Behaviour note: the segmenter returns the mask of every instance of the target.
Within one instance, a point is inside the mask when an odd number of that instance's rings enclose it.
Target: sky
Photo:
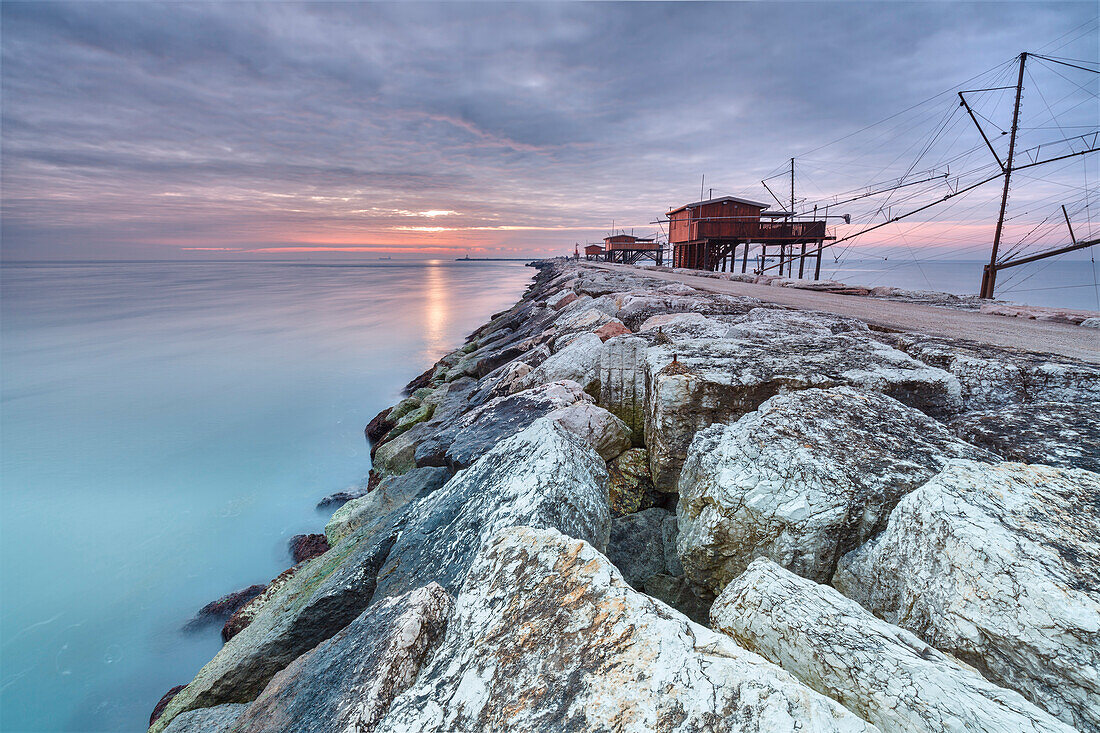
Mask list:
[[[787,203],[790,157],[796,157],[797,210],[833,203],[832,213],[850,213],[854,225],[832,220],[840,237],[956,189],[988,171],[992,158],[954,93],[968,80],[988,86],[1015,84],[1014,56],[1024,50],[1096,64],[1099,44],[1097,3],[446,3],[2,3],[2,253],[8,260],[431,256],[511,257],[565,253],[616,228],[649,234],[668,208],[706,196],[732,194],[771,203],[763,177]],[[1030,171],[1013,186],[1008,231],[1022,250],[1066,238],[1058,205],[1067,203],[1079,237],[1100,228],[1096,153]],[[1098,129],[1098,75],[1040,60],[1028,68],[1020,148],[1044,143],[1043,154],[1083,149],[1084,143],[1045,144]],[[995,182],[930,214],[857,238],[856,252],[926,247],[954,256],[985,256],[1001,191]],[[973,103],[1002,158],[1006,152],[1013,91],[972,94]],[[925,170],[931,181],[888,196],[841,205],[844,194],[892,179],[918,181]]]

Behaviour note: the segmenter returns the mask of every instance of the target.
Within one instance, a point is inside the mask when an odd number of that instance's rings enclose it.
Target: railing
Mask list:
[[[762,238],[795,238],[818,239],[826,237],[826,221],[781,222],[760,222],[757,235]]]

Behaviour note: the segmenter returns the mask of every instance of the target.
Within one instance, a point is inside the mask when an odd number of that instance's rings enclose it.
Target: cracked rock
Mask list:
[[[978,410],[1018,402],[1025,403],[1043,401],[1100,403],[1100,366],[1054,355],[1028,352],[962,340],[911,333],[880,334],[879,337],[927,364],[944,369],[954,375],[960,383],[962,403],[965,409]]]
[[[580,401],[593,401],[576,382],[562,381],[542,385],[504,397],[498,397],[454,419],[430,435],[420,440],[415,449],[415,463],[421,466],[436,466],[445,465],[456,468],[469,466],[498,442],[525,429],[538,419],[561,407],[570,406]]]
[[[554,422],[541,419],[522,432],[500,442],[471,466],[427,497],[418,501],[379,573],[377,597],[395,596],[434,580],[451,593],[457,591],[481,542],[502,528],[518,524],[554,528],[606,549],[610,520],[607,495],[607,474],[604,462],[589,445]]]
[[[897,500],[929,479],[953,457],[995,461],[999,457],[963,442],[940,423],[884,394],[843,387],[828,389],[808,389],[773,397],[731,425],[714,425],[699,432],[692,444],[679,481],[679,554],[689,580],[716,595],[756,557],[763,556],[800,575],[825,583],[832,577],[838,558],[882,530]]]
[[[509,731],[516,733],[551,731],[692,732],[763,731],[870,731],[875,729],[833,701],[800,684],[794,677],[721,635],[695,624],[661,603],[633,590],[608,560],[589,544],[550,530],[514,527],[497,534],[482,547],[460,592],[443,642],[414,685],[394,701],[378,732]]]
[[[994,465],[959,460],[901,500],[892,513],[887,529],[878,537],[842,558],[833,583],[840,591],[886,621],[908,629],[933,646],[978,668],[990,680],[1015,690],[1060,719],[1084,731],[1100,731],[1100,476],[1086,471],[1010,463]]]
[[[422,665],[441,639],[452,600],[440,586],[433,583],[396,598],[389,598],[369,608],[338,634],[297,659],[275,676],[257,699],[241,714],[233,728],[234,733],[340,733],[346,730],[371,733],[387,711],[393,699],[412,684]]]
[[[998,407],[966,413],[950,423],[951,429],[962,439],[995,452],[1009,460],[1100,472],[1100,403],[1035,402],[1029,404],[1011,403]]]
[[[659,490],[673,491],[690,442],[697,431],[714,423],[736,420],[776,394],[817,387],[824,388],[847,385],[883,393],[933,416],[956,411],[959,392],[958,379],[943,370],[925,364],[860,332],[829,334],[803,334],[771,339],[691,339],[648,349],[645,431],[654,481]]]
[[[739,644],[787,670],[810,687],[833,698],[883,731],[932,732],[959,730],[987,733],[1022,731],[1072,733],[1073,729],[1031,704],[1017,693],[994,685],[972,669],[927,645],[909,632],[882,621],[830,587],[800,577],[761,557],[719,595],[711,610],[711,627],[730,635]]]

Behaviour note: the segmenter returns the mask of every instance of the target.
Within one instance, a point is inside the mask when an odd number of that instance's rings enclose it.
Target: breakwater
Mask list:
[[[322,538],[299,543],[307,557],[242,605],[227,625],[225,646],[190,683],[164,702],[153,731],[752,730],[1098,730],[1100,705],[1099,450],[1100,367],[1080,361],[913,333],[874,330],[859,320],[655,281],[640,271],[606,271],[564,261],[544,262],[525,296],[408,385],[408,398],[379,414],[366,428],[374,459],[368,492],[342,496]]]

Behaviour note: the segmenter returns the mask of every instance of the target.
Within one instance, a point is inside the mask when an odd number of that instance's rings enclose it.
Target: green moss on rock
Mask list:
[[[608,463],[609,481],[609,497],[612,515],[617,517],[651,508],[655,505],[656,492],[651,478],[647,450],[639,448],[632,448]]]

